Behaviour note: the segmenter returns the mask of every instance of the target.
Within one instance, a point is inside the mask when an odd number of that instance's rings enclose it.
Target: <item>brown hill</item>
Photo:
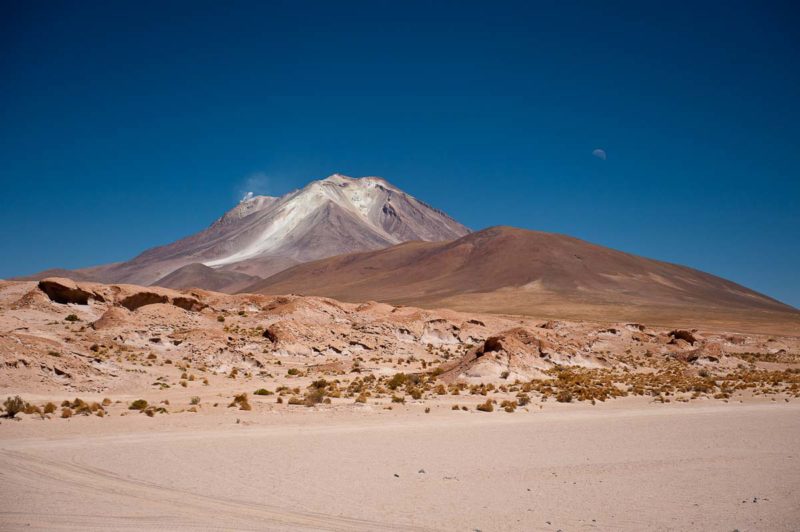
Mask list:
[[[178,269],[155,282],[154,285],[168,288],[179,289],[202,288],[214,291],[224,291],[235,292],[262,279],[259,277],[239,272],[218,270],[211,268],[200,263],[193,263]]]
[[[293,293],[328,296],[348,301],[374,300],[431,307],[439,306],[465,310],[605,321],[634,320],[652,323],[716,326],[734,329],[769,330],[800,333],[800,311],[764,295],[722,278],[686,267],[645,258],[599,246],[568,236],[504,227],[494,227],[448,242],[409,242],[381,250],[337,256],[295,266],[248,287],[245,291],[264,293]]]

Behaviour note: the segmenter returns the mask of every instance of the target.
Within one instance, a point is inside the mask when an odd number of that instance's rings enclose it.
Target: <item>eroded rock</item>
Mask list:
[[[49,299],[57,303],[64,304],[74,304],[87,305],[90,299],[99,297],[92,292],[83,289],[70,279],[62,278],[50,278],[39,281],[38,288],[47,295]]]
[[[152,292],[138,292],[124,298],[119,301],[119,304],[129,310],[133,311],[143,306],[152,304],[163,303],[167,303],[169,300],[168,296]]]
[[[695,336],[691,332],[687,330],[676,329],[670,332],[669,335],[673,340],[683,340],[693,345],[697,340]]]

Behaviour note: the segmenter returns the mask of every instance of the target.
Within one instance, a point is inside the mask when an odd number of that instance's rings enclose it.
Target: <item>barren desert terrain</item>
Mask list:
[[[255,295],[76,282],[55,278],[37,282],[0,283],[0,397],[7,398],[0,426],[0,476],[5,503],[0,511],[0,529],[471,530],[794,530],[800,520],[800,463],[796,444],[800,431],[800,339],[790,334],[760,334],[701,328],[663,328],[630,322],[570,321],[413,308],[382,303],[345,303],[321,297]]]
[[[662,405],[636,400],[599,406],[555,405],[516,414],[451,411],[442,404],[426,416],[417,404],[390,411],[369,407],[261,413],[222,409],[218,414],[84,418],[47,421],[28,419],[0,424],[0,463],[5,503],[0,513],[2,529],[143,530],[689,530],[795,530],[799,521],[800,457],[796,443],[800,433],[800,403],[771,402]]]

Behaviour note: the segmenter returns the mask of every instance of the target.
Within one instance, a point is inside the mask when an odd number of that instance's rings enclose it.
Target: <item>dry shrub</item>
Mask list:
[[[134,401],[129,405],[129,410],[137,410],[141,411],[145,410],[148,406],[148,402],[143,399],[139,399]]]
[[[408,379],[407,375],[403,373],[396,373],[392,378],[387,381],[387,385],[391,390],[395,390],[399,387],[405,384]]]
[[[249,404],[248,397],[246,393],[242,393],[234,396],[233,401],[229,404],[229,408],[232,407],[238,406],[240,410],[244,410],[247,411],[252,410],[252,406]]]
[[[76,415],[85,415],[87,416],[93,414],[92,405],[80,399],[76,399],[71,405]]]
[[[476,407],[477,410],[485,412],[493,412],[494,408],[493,403],[491,399],[487,399],[484,403],[480,404]]]
[[[557,402],[565,403],[569,403],[572,402],[573,398],[572,394],[568,391],[566,390],[561,390],[563,391],[559,391],[556,397]]]
[[[29,403],[25,403],[23,410],[24,413],[28,415],[38,414],[41,415],[42,413],[41,409],[37,406],[33,405]]]
[[[509,413],[513,413],[516,410],[517,404],[515,401],[505,400],[503,401],[502,401],[500,405],[505,411]]]
[[[57,408],[55,404],[51,402],[48,402],[44,407],[44,413],[47,414],[51,414],[55,413],[56,409]]]
[[[72,417],[73,413],[72,410],[68,407],[64,407],[63,409],[62,407],[61,417],[64,418],[68,418]]]
[[[307,391],[304,397],[304,404],[310,407],[320,403],[331,404],[331,397],[337,398],[342,396],[337,381],[330,382],[323,379],[319,379],[311,383],[307,389]]]
[[[444,373],[444,369],[440,366],[436,368],[429,372],[430,377],[436,377]]]
[[[14,397],[8,397],[3,404],[5,412],[7,417],[13,418],[20,412],[24,411],[27,405],[21,398],[19,395]]]

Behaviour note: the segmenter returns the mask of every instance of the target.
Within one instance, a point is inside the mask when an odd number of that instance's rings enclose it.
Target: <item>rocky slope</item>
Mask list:
[[[200,263],[193,263],[177,269],[157,281],[157,285],[165,288],[186,289],[198,287],[214,291],[238,291],[262,279],[258,277],[237,271],[218,270]]]
[[[376,303],[350,304],[319,297],[247,295],[228,295],[199,290],[183,291],[128,285],[105,285],[54,278],[38,282],[0,282],[0,391],[52,398],[78,392],[142,399],[158,408],[149,414],[190,406],[190,397],[202,394],[212,399],[236,394],[229,405],[250,410],[246,391],[260,390],[265,409],[328,403],[342,406],[447,400],[488,409],[493,402],[508,411],[552,397],[561,402],[604,400],[629,395],[645,395],[662,401],[741,397],[757,394],[784,397],[800,396],[800,341],[797,337],[736,334],[718,330],[653,328],[635,323],[604,324],[505,317],[443,310],[438,311]],[[76,399],[63,408],[88,415],[113,410],[113,405],[91,405]],[[126,402],[116,411],[144,410]]]

